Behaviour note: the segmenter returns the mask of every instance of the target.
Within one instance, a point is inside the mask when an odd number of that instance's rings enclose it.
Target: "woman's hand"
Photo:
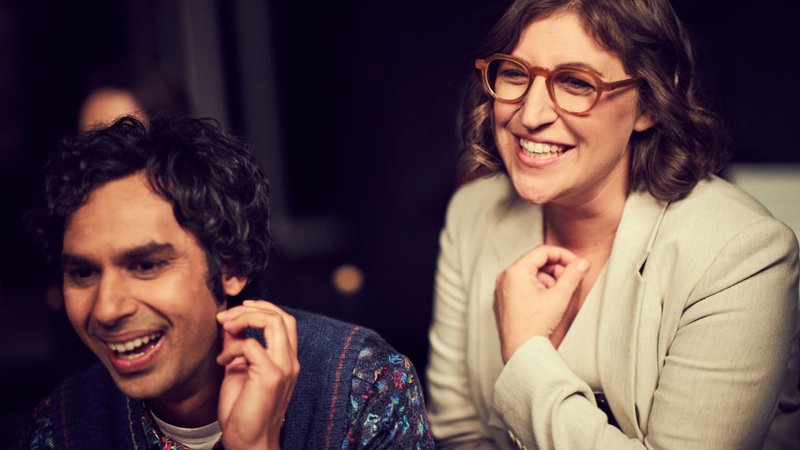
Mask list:
[[[500,338],[503,362],[506,363],[520,346],[529,339],[535,336],[549,336],[558,327],[575,292],[589,267],[589,261],[579,258],[571,252],[563,248],[543,245],[535,248],[522,256],[504,271],[499,274],[496,280],[494,311]]]
[[[300,369],[297,353],[296,323],[294,318],[269,302],[248,300],[241,305],[218,314],[217,319],[223,329],[223,348],[216,362],[226,367],[220,393],[218,415],[223,433],[222,437],[225,449],[278,449],[281,429],[285,415]],[[267,345],[266,349],[255,339],[246,337],[244,331],[249,328],[263,331]]]

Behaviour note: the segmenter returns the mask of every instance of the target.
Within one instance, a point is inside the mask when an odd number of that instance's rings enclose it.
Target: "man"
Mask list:
[[[61,384],[39,405],[19,447],[34,448],[232,449],[321,448],[433,448],[422,397],[413,365],[370,330],[262,301],[238,300],[252,296],[253,279],[266,265],[269,251],[267,182],[245,146],[207,121],[187,118],[155,119],[147,127],[127,116],[108,128],[77,136],[49,158],[45,170],[46,209],[33,224],[47,251],[62,260],[65,308],[72,326],[101,362]]]

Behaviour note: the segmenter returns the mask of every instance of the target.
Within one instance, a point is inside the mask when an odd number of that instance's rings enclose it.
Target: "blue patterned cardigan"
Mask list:
[[[287,449],[374,448],[434,448],[414,367],[407,359],[398,354],[373,331],[314,314],[286,308],[297,319],[298,353],[301,369],[286,416],[281,435],[281,448]],[[179,448],[164,444],[164,439],[152,425],[143,402],[126,397],[116,386],[103,366],[98,363],[58,386],[39,408],[40,412],[20,444],[20,448],[94,449],[124,449]],[[362,367],[360,373],[356,361],[363,361],[365,352],[386,355],[407,370],[398,370]],[[354,416],[364,416],[363,430],[353,430]],[[368,398],[370,412],[360,411],[368,406],[358,403]],[[45,427],[49,430],[45,435],[40,430]]]

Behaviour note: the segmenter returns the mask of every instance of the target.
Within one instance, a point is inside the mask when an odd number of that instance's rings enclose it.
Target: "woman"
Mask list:
[[[476,65],[478,74],[465,108],[466,178],[479,178],[461,187],[452,199],[441,240],[428,376],[432,430],[441,447],[496,448],[761,448],[800,448],[800,394],[798,390],[798,253],[796,236],[753,199],[714,175],[724,165],[723,134],[716,118],[699,103],[691,44],[667,0],[517,0],[495,26]]]

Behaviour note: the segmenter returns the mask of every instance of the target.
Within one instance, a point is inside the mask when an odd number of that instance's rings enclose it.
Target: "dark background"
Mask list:
[[[413,360],[423,378],[438,235],[447,201],[453,189],[455,160],[459,144],[457,117],[465,79],[472,74],[473,53],[489,26],[510,2],[469,0],[382,2],[367,1],[123,0],[112,1],[2,0],[0,14],[0,270],[0,448],[5,448],[33,405],[59,380],[92,360],[71,331],[51,286],[52,273],[24,231],[20,215],[39,200],[39,171],[45,155],[63,134],[74,131],[84,81],[94,67],[121,59],[151,64],[186,85],[198,116],[211,116],[251,140],[272,181],[276,250],[265,281],[268,299],[368,325]],[[735,162],[799,163],[800,39],[788,1],[684,1],[673,2],[695,39],[706,80],[732,133]],[[342,264],[354,264],[364,273],[364,287],[356,294],[342,294],[331,287],[330,274]]]

